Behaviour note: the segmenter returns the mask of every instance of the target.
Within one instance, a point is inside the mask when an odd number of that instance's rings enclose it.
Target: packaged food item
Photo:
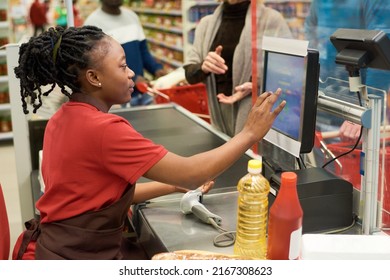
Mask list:
[[[240,256],[234,255],[223,254],[206,251],[198,250],[178,250],[178,251],[159,253],[153,256],[151,260],[242,260],[247,259]]]

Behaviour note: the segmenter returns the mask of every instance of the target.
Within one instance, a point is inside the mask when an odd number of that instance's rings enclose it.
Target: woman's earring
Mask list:
[[[98,85],[100,87],[103,85],[99,82]]]

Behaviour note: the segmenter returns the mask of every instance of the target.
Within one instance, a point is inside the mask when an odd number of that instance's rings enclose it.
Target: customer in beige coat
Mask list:
[[[251,1],[246,0],[224,0],[216,9],[213,14],[203,17],[196,28],[193,48],[187,53],[184,67],[187,81],[191,84],[202,82],[206,83],[208,96],[209,110],[211,117],[211,122],[214,127],[230,136],[234,135],[241,131],[252,104],[251,94],[252,90],[252,49]],[[290,38],[292,37],[289,27],[281,14],[276,10],[266,7],[258,0],[257,9],[257,27],[258,61],[258,86],[261,87],[262,67],[262,39],[264,35],[268,36]]]

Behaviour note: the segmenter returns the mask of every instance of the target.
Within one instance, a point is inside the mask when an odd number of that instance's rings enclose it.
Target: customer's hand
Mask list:
[[[267,92],[260,95],[257,99],[250,112],[245,125],[241,133],[247,134],[246,137],[250,137],[249,139],[255,143],[261,140],[267,133],[271,127],[275,119],[285,106],[286,102],[283,100],[272,112],[272,107],[277,102],[282,89],[278,88],[275,93]]]
[[[222,51],[223,47],[219,45],[214,52],[209,52],[203,62],[201,68],[203,72],[207,74],[210,73],[219,74],[223,74],[227,71],[228,67],[225,63],[225,61],[221,56]]]
[[[220,103],[228,104],[232,104],[238,101],[239,101],[252,92],[252,84],[251,82],[247,82],[235,87],[235,92],[230,96],[226,96],[225,94],[221,93],[217,95],[217,97]]]
[[[339,136],[342,142],[349,142],[356,141],[360,135],[361,127],[360,125],[352,123],[348,121],[344,121],[339,130]]]

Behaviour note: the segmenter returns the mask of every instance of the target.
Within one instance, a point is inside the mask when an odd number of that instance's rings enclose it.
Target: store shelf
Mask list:
[[[294,38],[299,39],[305,39],[304,30],[304,21],[308,14],[312,0],[266,0],[265,5],[279,11],[283,15],[293,34]]]
[[[285,2],[293,3],[302,2],[306,3],[310,3],[313,1],[311,0],[266,0],[263,2],[267,3],[271,2],[272,3],[287,3]]]
[[[213,12],[219,4],[216,0],[191,0],[175,1],[172,5],[172,1],[154,0],[153,5],[149,5],[144,1],[130,1],[130,8],[139,15],[142,24],[144,28],[147,39],[150,44],[152,53],[160,60],[174,67],[182,65],[189,50],[192,45],[196,26],[201,18]],[[310,6],[312,0],[265,0],[265,5],[273,8],[278,11],[283,15],[291,30],[295,38],[300,39],[304,39],[304,21],[308,13]],[[177,58],[171,62],[170,57]],[[181,52],[180,56],[175,53],[171,52]],[[178,57],[182,57],[179,62]]]
[[[182,66],[184,64],[180,61],[176,61],[178,60],[168,58],[163,56],[155,55],[157,54],[152,53],[152,55],[154,55],[156,59],[162,62],[163,63],[168,64],[176,68],[178,68]]]
[[[13,133],[11,132],[0,132],[0,141],[11,140],[13,139]]]
[[[184,26],[183,31],[183,39],[184,57],[188,53],[193,43],[194,37],[195,29],[201,18],[209,14],[213,13],[215,9],[220,3],[214,0],[206,0],[200,1],[190,0],[182,1],[183,25]]]
[[[183,33],[182,29],[174,27],[166,27],[161,25],[150,23],[144,23],[142,24],[144,28],[149,28],[158,30],[170,33],[181,34]]]
[[[0,8],[2,11],[0,25],[0,47],[2,47],[0,50],[0,102],[0,141],[13,139],[12,127],[11,116],[11,106],[9,102],[9,91],[8,87],[9,79],[6,72],[10,70],[7,69],[7,52],[4,47],[10,43],[10,37],[11,39],[10,30],[11,30],[10,19],[8,12],[10,2],[7,0],[2,0],[1,3]]]
[[[4,103],[6,104],[0,104],[0,111],[6,111],[7,109],[7,111],[11,109],[11,107],[9,103]]]
[[[0,76],[0,83],[7,83],[9,80],[8,76]]]
[[[174,45],[168,44],[162,41],[157,40],[150,38],[148,38],[147,41],[153,44],[155,44],[165,48],[167,48],[178,51],[183,52],[183,47],[179,47]]]
[[[0,28],[9,28],[9,26],[10,26],[8,21],[1,21],[0,24]]]
[[[173,10],[175,9],[169,10],[163,10],[148,8],[132,8],[133,11],[137,13],[141,13],[158,15],[169,16],[180,16],[181,18],[182,12],[181,10]]]
[[[220,4],[215,2],[217,1],[211,0],[200,0],[196,1],[186,1],[190,3],[188,4],[199,6],[199,7],[204,6],[208,6],[212,5],[216,6]]]
[[[215,7],[220,4],[214,0],[208,0],[193,1],[189,0],[177,1],[173,1],[155,0],[151,5],[146,1],[129,1],[129,5],[132,10],[138,14],[153,56],[164,64],[168,71],[183,66],[184,59],[187,52],[192,43],[191,35],[201,17],[215,10],[209,7]]]

